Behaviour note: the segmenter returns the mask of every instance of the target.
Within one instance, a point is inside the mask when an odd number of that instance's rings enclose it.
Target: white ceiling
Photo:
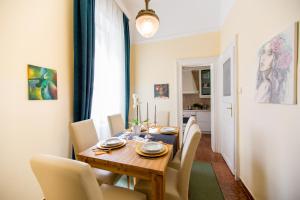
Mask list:
[[[145,5],[143,0],[116,0],[125,13],[130,16],[131,22],[130,26],[132,42],[135,43],[141,43],[162,40],[179,37],[201,33],[206,32],[219,30],[221,23],[223,23],[224,19],[227,15],[235,0],[151,0],[149,7],[155,10],[160,19],[160,27],[155,36],[150,39],[146,39],[141,37],[136,30],[135,25],[135,17],[139,10],[144,9]]]

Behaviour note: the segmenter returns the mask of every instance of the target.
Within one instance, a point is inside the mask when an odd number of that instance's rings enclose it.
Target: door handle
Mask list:
[[[232,118],[232,106],[228,107],[225,109],[230,110],[230,114]]]

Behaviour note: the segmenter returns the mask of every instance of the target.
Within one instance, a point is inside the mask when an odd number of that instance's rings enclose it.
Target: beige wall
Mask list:
[[[221,31],[221,49],[224,50],[229,43],[233,40],[235,34],[238,34],[238,60],[239,64],[238,83],[243,92],[239,96],[240,121],[239,126],[239,142],[240,176],[242,180],[252,193],[256,199],[264,200],[269,199],[276,200],[287,199],[291,200],[296,199],[300,199],[300,190],[299,192],[300,178],[299,172],[300,166],[300,162],[299,158],[300,152],[300,105],[287,105],[261,104],[254,102],[255,92],[257,65],[257,51],[261,44],[269,39],[274,35],[285,29],[287,26],[300,19],[300,0],[238,0],[233,7]],[[298,80],[298,101],[300,98],[300,89]]]
[[[37,182],[30,169],[29,160],[31,156],[37,153],[45,153],[67,157],[70,154],[69,149],[68,124],[71,120],[72,74],[72,63],[73,57],[72,38],[72,0],[63,1],[59,0],[30,0],[22,1],[0,0],[0,89],[1,93],[0,104],[0,150],[1,154],[0,169],[0,199],[5,200],[17,200],[21,199],[32,200],[39,200],[43,197]],[[58,100],[50,101],[31,101],[27,100],[27,64],[31,64],[41,66],[47,66],[57,70],[58,76]]]
[[[149,101],[150,119],[153,120],[153,116],[154,104],[156,104],[158,110],[169,111],[171,112],[171,125],[176,125],[177,123],[176,113],[177,105],[177,85],[176,81],[177,73],[177,60],[189,58],[198,58],[215,56],[219,55],[220,36],[219,32],[212,32],[203,34],[175,39],[152,43],[135,45],[134,48],[134,58],[133,63],[134,67],[135,87],[135,92],[141,97],[142,105],[142,115],[146,115],[146,102]],[[169,83],[170,98],[167,100],[158,100],[154,99],[154,84],[160,84],[163,83]]]

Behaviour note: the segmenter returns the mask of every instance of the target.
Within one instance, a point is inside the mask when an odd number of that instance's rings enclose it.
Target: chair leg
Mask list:
[[[130,188],[130,176],[127,176],[127,186],[129,190]]]

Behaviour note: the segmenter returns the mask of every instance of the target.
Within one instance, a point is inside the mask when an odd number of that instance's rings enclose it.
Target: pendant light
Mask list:
[[[138,31],[143,37],[148,38],[152,37],[158,31],[159,25],[159,19],[154,10],[148,8],[148,5],[150,0],[145,0],[145,4],[146,6],[145,10],[140,10],[138,13],[136,17],[136,27]]]

